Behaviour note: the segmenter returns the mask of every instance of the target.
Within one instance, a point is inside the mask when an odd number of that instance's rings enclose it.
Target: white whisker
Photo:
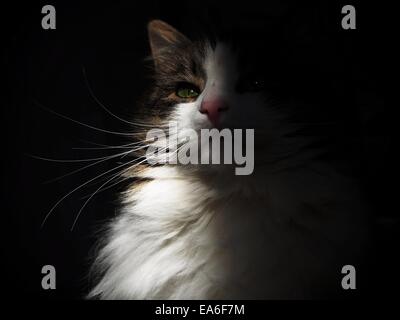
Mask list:
[[[129,179],[134,178],[132,177],[125,177],[121,179],[107,187],[97,192],[97,194],[104,191],[109,189]],[[179,152],[179,151],[183,146],[185,144],[183,144],[175,151],[173,152],[175,153]],[[144,169],[136,172],[136,173],[140,173],[147,169],[146,168]],[[82,198],[84,199],[90,196],[91,195],[88,195],[84,197]],[[148,165],[151,167],[155,165],[156,164],[151,164],[153,165]]]
[[[94,181],[103,176],[122,167],[130,164],[133,163],[139,159],[135,159],[133,160],[132,160],[127,163],[120,165],[105,172],[89,180],[75,188],[60,199],[50,210],[46,215],[41,225],[42,228],[50,215],[59,204],[70,195],[80,189],[87,185],[91,182]]]
[[[83,210],[90,201],[96,194],[103,187],[116,178],[127,171],[132,169],[132,167],[129,167],[116,174],[110,179],[108,180],[97,189],[96,190],[85,202],[79,211],[77,215],[74,220],[73,224],[71,228],[71,230],[72,232],[74,228],[76,223],[80,216]],[[142,163],[148,159],[146,158],[134,165],[136,166]]]
[[[146,124],[135,122],[131,122],[120,117],[112,112],[97,98],[92,89],[88,81],[85,68],[83,66],[82,68],[85,81],[86,84],[90,94],[97,104],[104,110],[109,114],[115,118],[125,123],[135,126],[149,127],[153,127],[154,126],[150,124]]]
[[[93,166],[106,161],[119,157],[122,154],[118,154],[116,155],[112,155],[110,156],[95,162],[83,167],[56,178],[46,181],[45,182],[46,184],[49,183],[60,180],[61,179],[71,175],[82,171]],[[148,146],[143,146],[132,150],[126,153],[137,151]]]
[[[99,128],[81,122],[73,119],[69,117],[59,113],[44,106],[40,103],[38,101],[34,100],[35,105],[36,104],[43,109],[47,111],[60,117],[78,124],[85,127],[98,131],[110,134],[125,136],[134,136],[138,134],[132,133],[125,133],[112,131]]]
[[[132,146],[139,145],[145,142],[150,142],[155,140],[153,139],[148,139],[142,141],[130,143],[122,145],[115,146],[103,145],[99,147],[92,147],[90,148],[76,147],[72,149],[81,150],[98,150],[117,149],[122,149],[129,148],[129,150]]]
[[[105,186],[110,182],[119,176],[120,176],[124,173],[130,170],[132,170],[132,166],[129,167],[116,174],[111,178],[109,179],[98,188],[85,202],[79,211],[75,219],[71,228],[71,230],[72,232],[74,228],[76,224],[76,223],[80,216],[83,210],[93,197]],[[135,167],[147,160],[146,156],[143,160],[135,164],[133,167]],[[180,151],[179,150],[182,146],[175,151],[176,152]],[[168,148],[163,148],[166,149]]]

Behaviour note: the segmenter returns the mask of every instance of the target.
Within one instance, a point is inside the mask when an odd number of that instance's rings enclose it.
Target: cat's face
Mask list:
[[[185,140],[189,132],[198,132],[203,129],[254,129],[255,141],[259,155],[269,154],[263,151],[270,148],[277,140],[282,146],[282,137],[292,129],[288,126],[282,125],[283,121],[282,110],[274,105],[271,96],[271,86],[266,85],[266,78],[278,80],[275,76],[273,66],[266,69],[264,62],[269,61],[264,54],[263,59],[257,58],[257,49],[251,56],[244,54],[250,50],[246,45],[221,41],[208,40],[192,41],[169,25],[159,20],[151,21],[148,28],[152,56],[155,68],[155,81],[146,106],[156,126],[165,127],[173,121],[178,127],[178,141]],[[211,158],[210,149],[202,148],[202,157]],[[235,145],[242,145],[243,141],[234,140]]]
[[[240,49],[233,49],[229,43],[216,41],[203,41],[193,42],[172,27],[163,22],[157,20],[149,23],[149,37],[156,70],[156,87],[153,96],[157,97],[157,108],[165,119],[173,120],[177,122],[180,128],[189,128],[197,130],[207,128],[265,128],[266,122],[273,112],[268,106],[269,95],[264,85],[264,79],[240,62]],[[260,68],[258,64],[252,61],[255,69]]]

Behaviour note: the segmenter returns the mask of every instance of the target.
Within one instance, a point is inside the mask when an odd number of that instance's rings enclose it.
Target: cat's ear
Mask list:
[[[174,28],[168,24],[160,20],[151,20],[148,25],[148,33],[151,50],[152,55],[155,60],[162,55],[163,51],[173,46],[187,42],[191,42],[188,38]]]

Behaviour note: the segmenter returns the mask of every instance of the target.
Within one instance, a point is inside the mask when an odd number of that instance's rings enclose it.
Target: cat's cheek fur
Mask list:
[[[212,127],[206,115],[199,112],[200,105],[201,101],[201,97],[194,102],[190,103],[185,103],[177,104],[174,108],[174,110],[169,118],[170,121],[174,121],[178,126],[179,130],[191,129],[198,130],[207,128]]]

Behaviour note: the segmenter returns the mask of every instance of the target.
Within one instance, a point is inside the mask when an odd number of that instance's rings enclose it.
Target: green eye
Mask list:
[[[178,87],[176,91],[176,95],[181,98],[194,98],[198,96],[199,94],[198,89],[190,86],[181,86],[183,87]]]

